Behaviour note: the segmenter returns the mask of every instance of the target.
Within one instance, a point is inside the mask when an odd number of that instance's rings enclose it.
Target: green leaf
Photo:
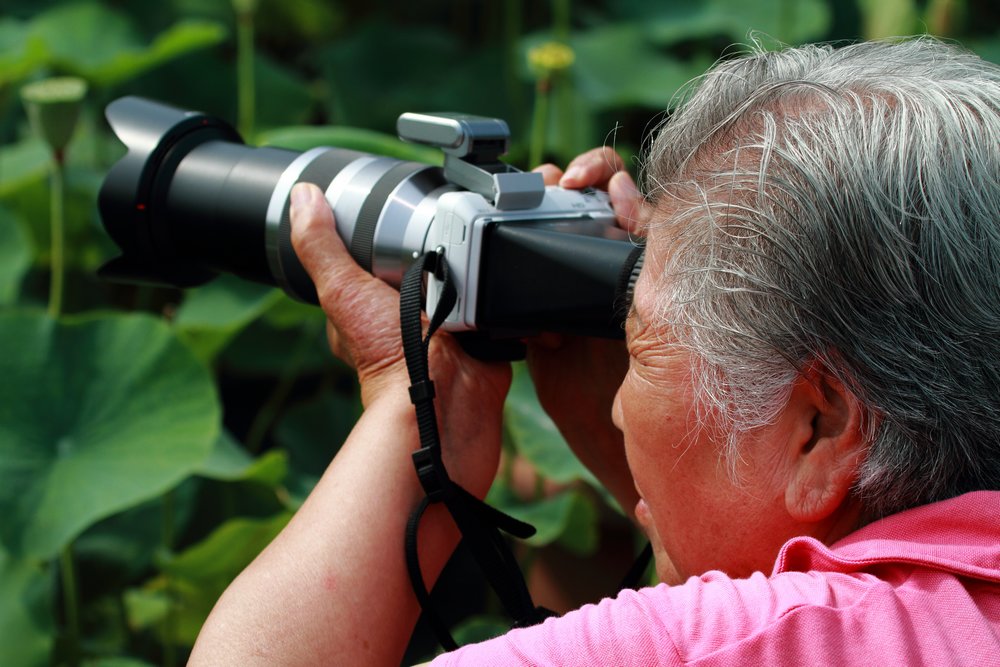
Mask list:
[[[58,6],[37,16],[31,24],[29,36],[45,45],[50,63],[61,70],[79,75],[98,85],[107,86],[120,84],[181,55],[221,42],[225,38],[226,30],[216,23],[190,21],[177,24],[160,35],[147,47],[124,13],[117,12],[97,2],[79,2],[68,5]]]
[[[859,4],[863,17],[863,31],[866,39],[878,39],[908,35],[920,32],[919,18],[916,5],[913,0],[860,0]]]
[[[84,667],[155,667],[154,664],[139,659],[127,657],[101,657],[85,660],[83,663]]]
[[[240,447],[241,454],[237,455],[236,451],[227,448],[240,446],[228,437],[217,441],[231,443],[220,448],[218,444],[206,464],[195,472],[199,475],[223,481],[246,481],[255,482],[271,487],[278,485],[288,473],[288,458],[285,452],[274,450],[268,451],[256,459],[252,458]],[[243,463],[237,464],[245,455],[247,457]]]
[[[242,329],[281,299],[280,293],[275,289],[227,275],[223,275],[206,285],[188,291],[184,301],[178,310],[174,323],[181,338],[186,341],[202,360],[209,361]]]
[[[288,457],[285,452],[277,450],[271,450],[258,457],[247,469],[239,479],[243,481],[255,482],[270,487],[276,486],[284,480],[288,473]]]
[[[229,481],[241,479],[253,463],[254,459],[228,431],[223,429],[214,443],[209,455],[195,471],[195,474],[208,478]]]
[[[0,18],[0,89],[6,86],[17,82],[27,77],[44,63],[46,56],[46,50],[43,43],[36,38],[29,37],[28,25],[11,18]]]
[[[139,75],[164,63],[196,50],[206,48],[222,42],[227,37],[227,30],[221,25],[213,22],[197,21],[182,21],[157,36],[146,50],[118,51],[110,59],[88,72],[89,78],[96,84],[106,86],[117,85],[135,78]]]
[[[0,146],[0,198],[5,198],[27,185],[44,179],[48,172],[51,159],[50,153],[44,141],[36,137],[30,137],[16,143]]]
[[[359,397],[355,395],[350,397],[330,392],[323,392],[311,400],[292,407],[285,413],[275,429],[275,438],[289,453],[290,463],[295,472],[320,477],[359,419],[362,411]]]
[[[578,555],[589,555],[597,548],[599,534],[597,510],[592,500],[579,490],[570,488],[554,496],[531,502],[523,501],[516,496],[511,489],[501,482],[493,485],[487,497],[487,502],[514,517],[530,524],[536,528],[536,534],[526,540],[528,544],[538,547],[557,542]]]
[[[239,518],[228,521],[203,540],[163,563],[162,568],[164,573],[190,582],[225,588],[285,526],[291,517],[291,513],[282,513],[273,517],[262,519]]]
[[[538,403],[533,384],[524,364],[515,364],[513,382],[505,404],[504,413],[506,433],[518,452],[534,464],[541,475],[559,483],[566,483],[582,479],[598,485],[596,480],[571,451],[555,425]]]
[[[287,329],[314,322],[325,322],[325,313],[316,305],[303,303],[287,297],[280,299],[263,315],[267,323],[279,329]]]
[[[966,41],[965,44],[969,49],[978,54],[982,58],[995,64],[1000,64],[1000,34],[996,34],[988,38],[972,39]]]
[[[32,245],[18,217],[0,205],[0,306],[9,305],[16,302],[22,279],[30,267],[32,258]]]
[[[131,630],[136,631],[156,626],[164,620],[171,610],[171,600],[169,594],[161,587],[153,589],[135,588],[126,590],[123,597],[128,625]]]
[[[308,347],[304,359],[298,361],[301,374],[335,368],[347,368],[331,354],[324,335],[314,334],[313,323],[322,325],[325,318],[317,307],[317,319],[306,323],[295,329],[276,328],[265,318],[255,321],[239,333],[220,355],[220,363],[228,369],[249,375],[281,375],[296,358],[302,337],[309,336]]]
[[[282,513],[268,519],[234,519],[226,522],[204,540],[178,555],[162,563],[163,576],[156,578],[143,588],[148,592],[164,590],[169,580],[169,588],[175,600],[177,617],[176,636],[181,643],[191,645],[212,608],[227,586],[282,530],[291,517],[291,513]],[[135,611],[151,612],[149,605]],[[137,623],[142,619],[130,616],[130,622]]]
[[[95,521],[161,494],[195,470],[206,457],[218,433],[220,412],[214,386],[206,370],[159,319],[140,315],[102,316],[54,321],[39,313],[0,313],[0,347],[17,352],[0,358],[0,454],[0,515],[5,517],[0,529],[0,538],[13,553],[50,557]]]
[[[831,15],[829,6],[821,0],[757,0],[753,2],[742,0],[706,0],[696,3],[651,3],[640,0],[625,0],[614,5],[618,16],[644,26],[653,42],[660,45],[674,45],[718,36],[727,41],[745,42],[752,32],[758,32],[786,43],[799,43],[825,35],[830,23]]]
[[[658,51],[646,36],[647,27],[626,24],[610,26],[585,33],[573,39],[571,44],[577,55],[577,63],[570,72],[580,94],[597,109],[625,106],[642,106],[658,110],[666,109],[674,93],[692,78],[702,73],[712,63],[709,55],[683,61]]]
[[[116,12],[97,2],[75,2],[56,6],[36,16],[31,23],[29,35],[44,42],[51,59],[59,63],[70,63],[75,71],[92,70],[114,57],[119,52],[138,48],[140,40],[125,14]]]
[[[503,49],[464,45],[440,26],[410,25],[404,31],[392,22],[372,20],[345,34],[315,54],[315,61],[323,75],[324,85],[328,87],[329,116],[338,124],[362,126],[392,132],[399,114],[409,111],[446,110],[512,117],[514,113],[523,113],[523,109],[511,109],[507,88],[503,84]]]
[[[158,553],[164,549],[164,528],[169,516],[172,535],[181,535],[194,513],[203,514],[197,507],[199,486],[195,478],[188,478],[165,494],[101,520],[88,528],[73,542],[73,555],[80,568],[88,573],[90,581],[88,588],[91,595],[108,592],[114,592],[145,574]]]
[[[40,564],[31,560],[16,559],[0,548],[0,665],[48,665],[54,637],[52,602],[54,598],[52,575],[46,572]]]
[[[312,116],[311,111],[315,106],[315,89],[299,72],[286,64],[272,59],[257,51],[254,61],[254,70],[256,93],[255,100],[256,104],[255,115],[260,128],[268,128],[292,123],[299,124],[305,123]],[[244,138],[257,143],[256,135]]]
[[[263,145],[268,145],[303,151],[320,146],[328,146],[348,149],[392,157],[402,160],[414,161],[437,165],[443,164],[443,153],[439,150],[425,146],[403,142],[396,137],[388,134],[362,128],[335,126],[293,126],[274,129],[260,134],[256,139]]]
[[[108,247],[111,243],[107,236],[95,227],[95,203],[101,182],[101,176],[92,169],[79,166],[69,165],[65,172],[65,263],[68,268],[91,272],[109,255]],[[46,164],[41,173],[33,174],[33,178],[19,183],[16,190],[3,198],[5,205],[19,214],[34,242],[36,265],[47,266],[50,261],[51,227],[49,223],[51,201]],[[75,140],[70,145],[71,155]]]
[[[199,329],[228,329],[242,326],[256,317],[278,300],[276,292],[273,288],[237,278],[230,275],[224,275],[204,286],[189,290],[183,303],[177,312],[174,322],[175,326],[182,330]]]
[[[484,614],[472,617],[458,624],[454,629],[453,636],[457,644],[461,646],[468,644],[482,642],[507,633],[510,629],[510,621],[502,617]]]

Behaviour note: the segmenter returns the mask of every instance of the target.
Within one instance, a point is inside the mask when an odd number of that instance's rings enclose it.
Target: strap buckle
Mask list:
[[[424,447],[412,453],[412,457],[418,478],[430,502],[439,502],[444,500],[448,492],[448,488],[452,483],[445,469],[438,450],[433,447]]]
[[[412,404],[417,405],[423,402],[432,401],[436,396],[434,384],[430,379],[425,379],[413,383],[409,388],[409,395]]]

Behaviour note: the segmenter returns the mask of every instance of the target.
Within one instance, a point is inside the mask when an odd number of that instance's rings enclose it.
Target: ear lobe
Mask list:
[[[856,477],[865,447],[862,405],[855,395],[825,370],[814,366],[806,371],[793,387],[788,409],[795,411],[794,418],[798,424],[791,443],[792,471],[786,488],[785,501],[787,510],[794,519],[803,522],[819,522],[831,516],[844,502]]]

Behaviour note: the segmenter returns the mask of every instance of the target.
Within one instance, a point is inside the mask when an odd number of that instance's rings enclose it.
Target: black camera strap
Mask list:
[[[413,454],[414,465],[426,495],[410,516],[406,532],[405,547],[407,566],[414,592],[441,645],[447,650],[456,649],[457,645],[431,599],[421,573],[417,549],[417,536],[420,518],[431,503],[442,502],[450,513],[464,541],[517,628],[532,625],[552,615],[551,611],[535,606],[517,562],[500,531],[521,538],[529,537],[535,533],[534,528],[486,504],[451,480],[443,462],[433,401],[436,393],[428,371],[428,352],[430,339],[455,304],[457,295],[443,256],[434,252],[428,252],[416,260],[404,276],[401,286],[401,325],[404,353],[411,384],[409,392],[416,411],[421,448]],[[441,297],[431,317],[426,337],[423,336],[421,314],[423,307],[423,276],[424,272],[434,274],[443,284]]]

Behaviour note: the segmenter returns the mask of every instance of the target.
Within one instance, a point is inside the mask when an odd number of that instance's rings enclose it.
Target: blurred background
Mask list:
[[[524,169],[546,160],[562,164],[587,148],[607,143],[623,154],[635,173],[642,148],[684,84],[752,39],[771,49],[786,44],[930,33],[958,41],[988,59],[1000,63],[1000,6],[991,0],[617,0],[464,0],[416,2],[305,0],[136,0],[68,2],[4,0],[0,16],[0,665],[182,665],[204,619],[224,587],[282,527],[315,483],[361,411],[353,374],[328,354],[320,310],[294,303],[277,290],[226,278],[189,291],[105,284],[96,278],[97,267],[117,254],[97,218],[96,193],[109,166],[125,152],[104,123],[103,108],[114,98],[133,93],[216,115],[236,125],[247,142],[304,150],[319,145],[341,146],[435,163],[437,154],[394,139],[395,118],[404,111],[459,111],[506,118],[513,133],[510,161]],[[642,543],[598,484],[576,461],[539,407],[524,369],[519,367],[505,413],[505,455],[489,501],[539,527],[538,535],[516,547],[538,602],[561,612],[612,593]],[[436,591],[461,643],[500,633],[510,624],[461,549]],[[435,644],[420,624],[406,661],[431,658]]]

